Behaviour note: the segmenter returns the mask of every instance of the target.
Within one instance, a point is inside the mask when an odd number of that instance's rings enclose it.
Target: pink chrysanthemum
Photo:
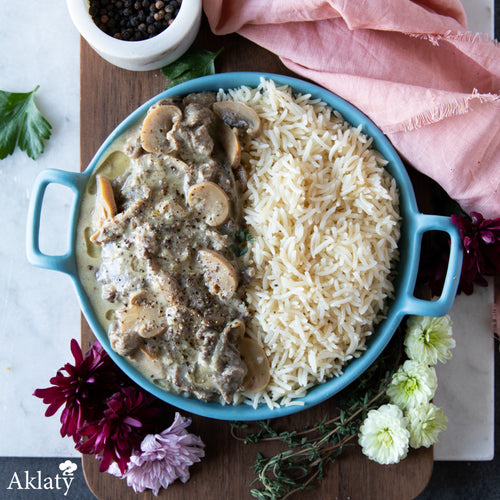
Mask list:
[[[132,487],[136,493],[151,489],[156,496],[161,487],[166,488],[178,478],[184,483],[190,478],[189,467],[200,460],[204,455],[204,444],[199,437],[187,432],[186,428],[190,425],[191,420],[176,413],[173,424],[168,428],[159,434],[148,434],[141,443],[140,450],[135,450],[131,456],[129,464],[125,473],[121,472],[116,464],[111,464],[108,470],[112,475],[127,479],[127,484]]]
[[[114,369],[112,361],[98,342],[94,343],[84,357],[77,340],[71,339],[71,350],[75,360],[74,365],[66,363],[49,382],[54,386],[47,388],[34,390],[34,396],[42,398],[44,403],[49,405],[46,411],[45,416],[53,416],[60,407],[64,405],[60,420],[62,424],[61,431],[62,436],[72,436],[76,443],[80,438],[79,430],[85,421],[93,418],[103,410],[103,402],[106,398],[103,394],[109,390],[116,391],[121,382]]]

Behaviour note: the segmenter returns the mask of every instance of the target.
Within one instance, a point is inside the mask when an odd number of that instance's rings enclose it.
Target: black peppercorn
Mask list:
[[[107,34],[117,39],[132,41],[138,41],[153,37],[160,33],[172,23],[179,10],[182,0],[172,0],[168,1],[156,0],[89,0],[89,13],[97,26]]]

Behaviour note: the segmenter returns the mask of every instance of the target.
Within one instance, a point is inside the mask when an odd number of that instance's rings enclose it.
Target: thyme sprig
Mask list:
[[[290,429],[279,431],[275,429],[275,420],[257,421],[257,430],[253,432],[248,423],[234,422],[231,429],[232,436],[246,443],[261,443],[273,441],[281,442],[285,446],[284,450],[269,458],[259,452],[256,461],[252,467],[256,475],[252,485],[260,483],[261,488],[250,489],[252,496],[261,500],[275,500],[287,498],[297,491],[309,490],[315,487],[315,483],[324,476],[326,466],[340,456],[344,447],[354,442],[361,424],[370,410],[380,406],[388,401],[385,390],[398,366],[402,354],[401,339],[394,339],[386,351],[359,380],[355,388],[350,388],[339,395],[337,401],[339,410],[337,416],[326,416],[320,421],[302,430]]]

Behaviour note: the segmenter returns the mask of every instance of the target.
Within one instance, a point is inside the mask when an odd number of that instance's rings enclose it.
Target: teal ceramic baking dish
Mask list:
[[[463,252],[458,230],[449,217],[420,214],[417,208],[413,188],[402,161],[388,140],[372,121],[351,104],[321,87],[301,80],[280,75],[248,72],[218,74],[191,80],[161,93],[140,107],[125,119],[108,137],[83,173],[74,173],[52,169],[43,170],[36,180],[31,197],[27,227],[27,259],[35,266],[62,272],[71,277],[84,315],[95,335],[117,365],[138,384],[157,397],[183,410],[206,417],[225,420],[256,420],[280,417],[305,410],[326,400],[353,382],[372,364],[385,348],[405,315],[443,316],[451,309],[456,293],[461,269]],[[279,85],[290,85],[294,92],[311,94],[314,98],[320,98],[337,110],[354,126],[362,125],[363,132],[374,139],[373,145],[389,162],[386,168],[396,180],[400,195],[400,210],[402,218],[401,235],[399,246],[400,254],[395,285],[395,296],[390,305],[386,319],[379,324],[368,342],[366,351],[347,365],[342,375],[314,387],[301,400],[302,406],[296,405],[274,409],[262,405],[255,409],[247,405],[224,405],[214,402],[205,402],[166,392],[150,382],[111,348],[105,331],[99,323],[78,276],[76,261],[76,231],[82,195],[89,178],[102,159],[111,143],[121,134],[143,119],[149,107],[157,101],[168,96],[211,90],[234,88],[242,85],[257,86],[261,77],[272,79]],[[69,232],[68,252],[63,255],[48,255],[41,252],[39,244],[40,220],[46,188],[51,183],[61,184],[71,189],[74,195]],[[413,295],[418,270],[422,236],[427,231],[444,231],[451,239],[450,254],[444,288],[440,297],[434,301],[420,300]]]

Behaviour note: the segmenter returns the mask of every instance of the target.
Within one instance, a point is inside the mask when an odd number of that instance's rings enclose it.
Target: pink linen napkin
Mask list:
[[[213,32],[220,35],[235,32],[279,55],[284,64],[294,72],[323,86],[351,102],[371,118],[389,138],[400,154],[413,166],[439,183],[467,212],[478,211],[488,218],[500,218],[500,45],[485,35],[473,34],[467,31],[465,14],[459,0],[204,0],[204,9]]]

